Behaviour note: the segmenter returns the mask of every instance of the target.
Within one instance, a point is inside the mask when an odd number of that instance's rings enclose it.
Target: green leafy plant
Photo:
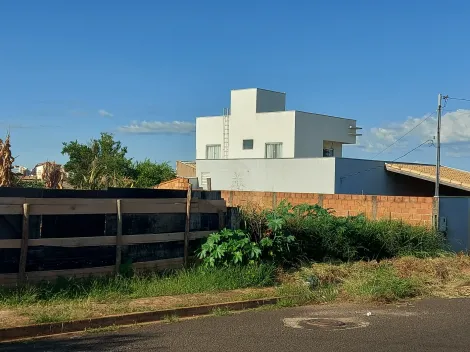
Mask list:
[[[251,235],[252,240],[258,243],[263,252],[263,259],[286,265],[296,264],[303,261],[338,261],[377,260],[399,256],[410,255],[425,257],[438,255],[446,250],[445,241],[443,235],[432,229],[422,226],[414,226],[401,221],[385,220],[370,220],[363,215],[343,217],[335,216],[333,211],[317,205],[302,204],[294,206],[283,200],[278,206],[273,209],[263,210],[255,214],[254,207],[241,212],[242,223],[245,227],[245,231]]]
[[[257,243],[251,241],[250,236],[246,233],[240,230],[231,231],[233,230],[224,229],[219,232],[209,235],[207,239],[200,249],[197,254],[198,258],[202,260],[204,266],[211,267],[223,265],[228,266],[228,265],[254,263],[260,259],[262,252]]]
[[[277,263],[285,263],[292,260],[291,256],[294,252],[290,249],[295,243],[295,238],[285,227],[287,221],[285,216],[281,216],[275,212],[266,213],[267,226],[268,230],[264,236],[260,241],[260,246],[267,255],[267,257]]]

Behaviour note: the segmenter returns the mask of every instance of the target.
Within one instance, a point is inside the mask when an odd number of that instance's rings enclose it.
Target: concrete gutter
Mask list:
[[[89,329],[94,329],[112,326],[120,326],[161,321],[170,316],[187,317],[206,315],[210,314],[216,309],[227,309],[233,311],[256,308],[265,305],[270,305],[275,304],[282,298],[276,297],[262,299],[232,302],[200,306],[153,311],[110,316],[58,323],[52,323],[6,328],[0,329],[0,342],[4,342],[22,339],[26,339],[49,336],[60,334],[79,332]]]

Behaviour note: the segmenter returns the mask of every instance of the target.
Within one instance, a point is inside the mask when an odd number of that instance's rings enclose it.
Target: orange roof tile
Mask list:
[[[422,179],[435,182],[436,178],[436,167],[433,165],[413,164],[397,163],[386,163],[385,165],[387,171],[393,172],[419,178]],[[452,187],[466,190],[470,190],[470,172],[443,166],[440,167],[440,184],[446,185]]]

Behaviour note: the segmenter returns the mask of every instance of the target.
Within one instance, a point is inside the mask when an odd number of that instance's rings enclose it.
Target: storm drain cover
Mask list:
[[[309,320],[304,320],[301,324],[304,328],[309,329],[315,329],[319,328],[322,329],[333,329],[333,330],[350,328],[355,326],[358,325],[352,322],[344,322],[339,320],[329,319],[307,319]]]
[[[346,319],[315,318],[287,318],[283,320],[285,326],[295,328],[301,329],[318,330],[344,330],[365,327],[370,324],[366,322],[353,321],[355,320],[344,318]]]

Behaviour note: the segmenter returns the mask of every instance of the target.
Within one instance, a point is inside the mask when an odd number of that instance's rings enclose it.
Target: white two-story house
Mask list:
[[[342,144],[356,144],[356,120],[346,119],[292,110],[286,112],[286,94],[262,89],[248,89],[232,90],[230,108],[224,110],[223,116],[197,117],[196,122],[196,160],[209,159],[282,158],[342,157]]]
[[[222,116],[197,117],[196,122],[196,171],[200,186],[208,189],[208,179],[210,179],[212,189],[267,190],[266,187],[284,189],[278,185],[316,165],[328,162],[320,160],[312,163],[312,159],[329,159],[342,156],[343,144],[356,144],[357,129],[355,120],[335,117],[286,109],[286,94],[262,89],[248,89],[232,90],[230,108],[225,109]],[[325,187],[329,187],[332,180],[325,180]],[[283,177],[288,172],[290,177]],[[280,178],[275,183],[275,178]]]

